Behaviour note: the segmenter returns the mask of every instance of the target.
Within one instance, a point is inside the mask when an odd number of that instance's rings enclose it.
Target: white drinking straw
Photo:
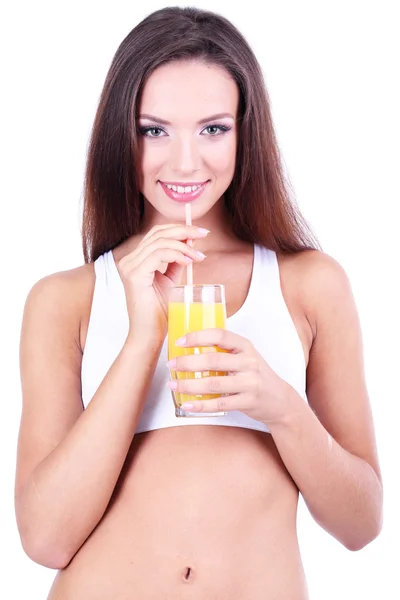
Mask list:
[[[193,301],[193,263],[188,263],[186,272],[187,276],[186,279],[186,284],[184,288],[185,317],[185,328],[187,332],[189,330],[190,310],[190,305]],[[191,207],[190,203],[186,203],[185,207],[186,221],[186,225],[192,225]],[[193,248],[193,240],[188,239],[186,243]]]
[[[192,226],[191,208],[191,205],[188,201],[185,205],[186,221],[186,225]],[[187,266],[187,285],[193,285],[193,263],[189,263]],[[188,239],[186,243],[190,246],[193,246],[193,240]]]

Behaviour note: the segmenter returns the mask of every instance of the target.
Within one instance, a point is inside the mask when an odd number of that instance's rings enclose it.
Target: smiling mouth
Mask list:
[[[203,192],[210,180],[200,183],[195,183],[183,185],[177,185],[174,183],[166,183],[159,180],[160,185],[167,196],[171,199],[178,202],[190,202],[198,198]]]
[[[160,180],[160,182],[167,187],[175,192],[180,193],[187,193],[192,192],[206,184],[209,180],[204,181],[200,182],[165,182]]]

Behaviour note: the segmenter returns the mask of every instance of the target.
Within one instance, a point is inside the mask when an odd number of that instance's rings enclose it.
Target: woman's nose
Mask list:
[[[195,140],[191,137],[179,138],[175,139],[171,148],[170,165],[172,170],[178,173],[190,173],[200,168],[200,155]]]

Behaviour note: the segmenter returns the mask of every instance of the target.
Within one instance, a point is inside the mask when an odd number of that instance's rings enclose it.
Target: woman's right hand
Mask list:
[[[192,262],[201,262],[205,257],[188,244],[186,240],[194,240],[205,237],[209,232],[196,227],[179,224],[171,224],[153,227],[133,251],[125,256],[119,261],[118,266],[125,291],[129,320],[129,334],[136,336],[144,336],[160,342],[164,339],[167,331],[168,299],[169,288],[180,284],[185,267]]]

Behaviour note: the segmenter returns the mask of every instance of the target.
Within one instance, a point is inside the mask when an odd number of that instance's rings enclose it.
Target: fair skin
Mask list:
[[[192,219],[195,224],[211,231],[212,235],[196,243],[196,247],[205,253],[231,245],[236,241],[227,224],[227,217],[220,199],[230,184],[234,173],[238,131],[236,119],[239,97],[237,86],[230,76],[221,68],[197,63],[185,63],[178,65],[167,65],[157,70],[156,76],[149,79],[143,93],[139,109],[138,128],[142,131],[141,138],[142,191],[145,198],[145,214],[142,230],[146,232],[155,226],[185,221],[185,206],[168,199],[159,182],[209,182],[206,190],[196,202],[192,203]],[[150,115],[172,124],[164,125],[158,121],[141,115]],[[227,116],[207,118],[222,114]],[[156,128],[143,132],[144,128]]]
[[[318,324],[318,336],[314,335],[308,386],[308,399],[315,412],[326,423],[324,427],[295,391],[276,375],[247,339],[225,330],[207,330],[187,335],[180,345],[188,347],[217,345],[229,351],[221,354],[210,353],[181,357],[169,362],[169,367],[179,371],[203,371],[214,370],[230,372],[228,376],[167,382],[170,388],[185,394],[223,393],[227,396],[210,401],[183,405],[187,410],[212,412],[238,410],[268,425],[289,470],[311,510],[325,528],[351,547],[361,547],[379,532],[381,525],[381,489],[380,472],[371,434],[372,427],[361,357],[362,349],[359,327],[350,289],[344,273],[334,262],[311,253],[298,261],[304,269],[320,271],[319,285],[309,272],[311,292],[308,309],[311,323]],[[234,118],[226,117],[218,121],[232,129],[211,140],[196,122],[196,115],[212,113],[222,107],[236,117],[239,91],[233,81],[221,68],[189,63],[182,65],[166,65],[146,86],[139,114],[156,115],[172,124],[148,132],[143,142],[142,174],[144,183],[142,192],[148,201],[146,228],[184,218],[184,207],[168,200],[157,181],[210,181],[209,189],[193,207],[193,220],[214,234],[201,241],[201,248],[206,254],[214,245],[220,249],[229,239],[222,202],[217,202],[229,184],[234,171],[237,131]],[[335,508],[344,496],[348,497],[347,513],[341,521],[337,520]],[[364,513],[358,523],[354,517],[358,510],[360,486],[363,492]],[[212,70],[214,76],[213,85],[205,95],[202,89]],[[157,126],[157,121],[139,118],[140,126]],[[346,399],[346,410],[342,404],[351,388],[353,393],[350,407]],[[321,293],[327,300],[323,303],[314,301]],[[353,368],[343,368],[348,359]],[[337,372],[342,373],[341,381],[337,381]],[[185,80],[184,91],[178,84]],[[321,495],[321,488],[330,490]],[[200,100],[194,103],[192,94]],[[306,464],[314,468],[303,470]],[[341,311],[334,310],[338,303]]]
[[[163,597],[182,597],[180,572],[194,571],[193,598],[217,597],[223,600],[262,600],[267,589],[271,598],[306,600],[293,522],[299,489],[316,521],[348,548],[357,550],[375,538],[381,528],[382,488],[372,420],[363,369],[361,331],[349,283],[341,267],[327,255],[314,251],[279,257],[282,291],[303,347],[307,373],[307,403],[273,371],[247,338],[228,331],[210,330],[187,336],[186,345],[219,345],[229,350],[221,359],[234,375],[219,379],[219,385],[230,385],[223,409],[239,409],[269,425],[272,434],[230,427],[172,427],[135,434],[166,331],[165,309],[168,287],[182,279],[188,258],[194,262],[195,282],[216,281],[226,284],[228,316],[237,311],[246,298],[252,266],[252,245],[237,240],[228,227],[221,199],[234,174],[237,139],[236,116],[239,96],[234,81],[221,69],[200,63],[166,65],[154,72],[145,85],[139,112],[170,122],[165,126],[141,117],[138,127],[160,127],[166,132],[157,140],[147,134],[141,138],[142,191],[145,197],[145,217],[142,231],[112,250],[125,291],[129,325],[126,340],[86,409],[82,410],[81,369],[95,284],[93,264],[45,278],[36,284],[27,299],[21,336],[21,372],[24,402],[20,433],[16,488],[17,519],[26,553],[39,563],[61,570],[50,593],[51,600],[132,598],[132,590],[143,600]],[[159,181],[206,182],[208,187],[192,207],[194,225],[210,230],[208,235],[184,226],[184,207],[167,197]],[[204,356],[185,357],[178,370],[212,369],[216,366],[205,362]],[[232,115],[200,124],[201,119],[223,113]],[[187,381],[180,385],[216,385],[210,377],[208,382]],[[206,478],[197,477],[198,470],[210,463]],[[231,128],[218,135],[217,123]],[[245,544],[247,561],[239,555]],[[195,249],[185,242],[195,239]],[[196,254],[196,249],[204,252],[206,259]]]

